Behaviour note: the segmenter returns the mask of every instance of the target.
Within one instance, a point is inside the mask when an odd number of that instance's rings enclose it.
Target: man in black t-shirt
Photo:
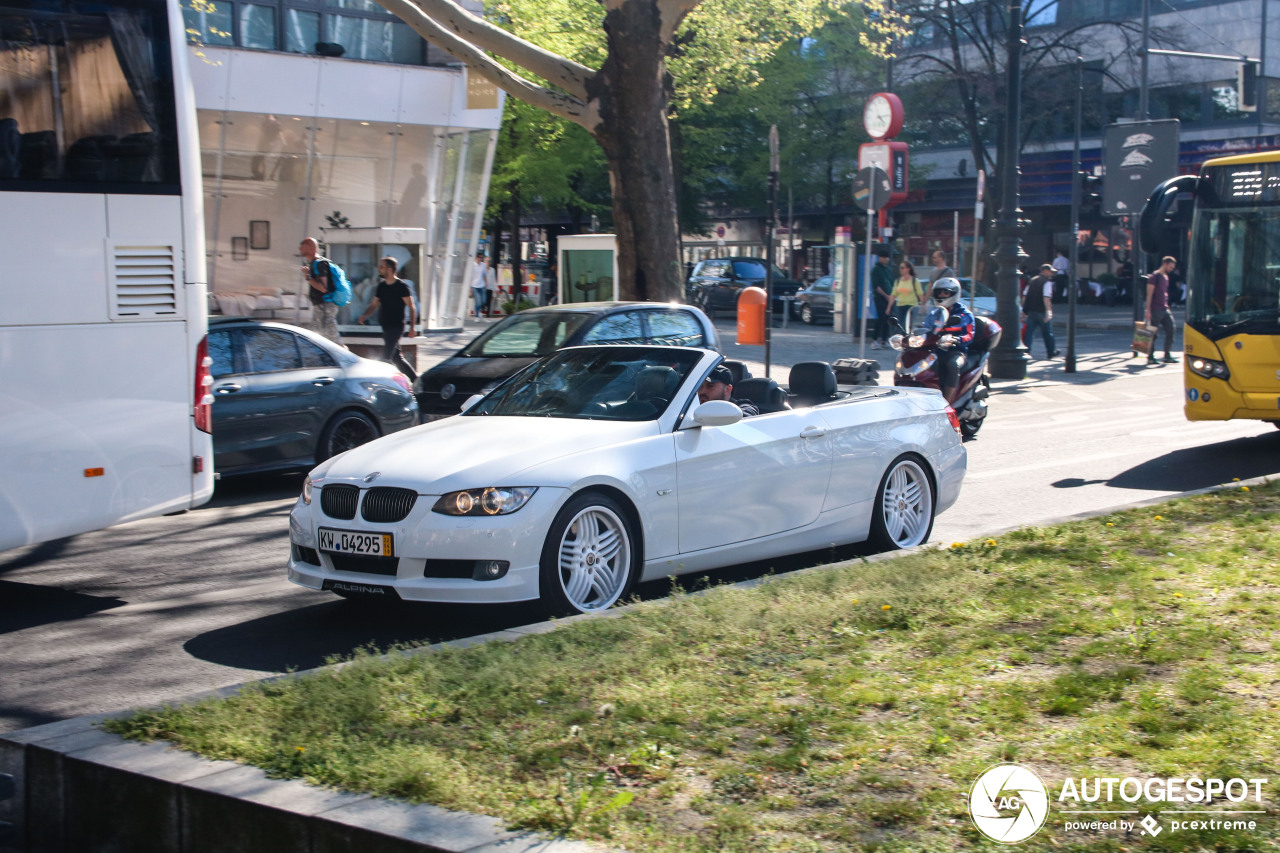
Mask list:
[[[383,257],[378,264],[380,280],[373,297],[358,321],[363,325],[370,315],[377,309],[384,345],[382,359],[396,366],[413,381],[417,379],[417,373],[400,351],[399,343],[402,333],[409,337],[414,337],[417,317],[416,310],[410,289],[405,281],[397,277],[398,262],[393,257]],[[405,313],[407,307],[409,315],[408,328],[405,332]]]
[[[727,367],[720,365],[711,371],[698,390],[699,403],[703,403],[713,400],[725,400],[733,403],[741,409],[744,417],[759,415],[759,410],[752,401],[732,397],[732,373]]]

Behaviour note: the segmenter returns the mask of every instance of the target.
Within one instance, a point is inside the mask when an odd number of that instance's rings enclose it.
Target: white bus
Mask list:
[[[209,500],[213,485],[206,347],[207,312],[200,160],[183,22],[176,0],[0,0],[0,550],[63,537],[142,517],[190,508]]]

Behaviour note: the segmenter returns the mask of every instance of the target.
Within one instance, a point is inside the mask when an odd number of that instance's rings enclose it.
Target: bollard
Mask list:
[[[737,302],[737,343],[760,345],[765,344],[765,326],[767,293],[764,289],[757,287],[747,287],[740,292]]]

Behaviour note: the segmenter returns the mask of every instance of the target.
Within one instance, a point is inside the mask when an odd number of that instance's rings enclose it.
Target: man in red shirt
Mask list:
[[[1158,331],[1157,337],[1152,339],[1152,349],[1148,359],[1148,365],[1159,363],[1155,356],[1156,342],[1161,332],[1164,336],[1164,363],[1173,363],[1177,361],[1171,353],[1173,343],[1174,327],[1172,316],[1169,310],[1169,275],[1176,264],[1176,258],[1165,255],[1159,268],[1148,276],[1145,321],[1148,326],[1155,326]]]

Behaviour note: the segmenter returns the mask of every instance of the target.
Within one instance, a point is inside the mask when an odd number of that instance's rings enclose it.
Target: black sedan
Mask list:
[[[807,287],[796,292],[793,308],[794,315],[807,324],[813,324],[820,321],[831,320],[833,316],[833,303],[834,277],[829,275],[819,278]]]
[[[462,404],[475,393],[485,393],[539,358],[566,347],[588,344],[662,344],[719,349],[715,327],[698,308],[674,304],[629,302],[593,302],[541,307],[516,313],[495,324],[449,358],[422,374],[413,388],[424,422],[460,413]]]
[[[749,257],[727,257],[701,261],[693,269],[686,285],[686,300],[700,307],[710,315],[722,310],[736,313],[738,296],[745,287],[765,287],[768,266],[764,259]],[[801,283],[787,276],[775,266],[772,281],[772,308],[775,313],[784,311],[792,296],[802,287]]]
[[[313,332],[281,323],[240,318],[210,318],[207,350],[211,358],[215,468],[221,474],[239,474],[278,469],[305,468],[380,436],[418,424],[417,406],[408,378],[384,362],[360,358]]]

